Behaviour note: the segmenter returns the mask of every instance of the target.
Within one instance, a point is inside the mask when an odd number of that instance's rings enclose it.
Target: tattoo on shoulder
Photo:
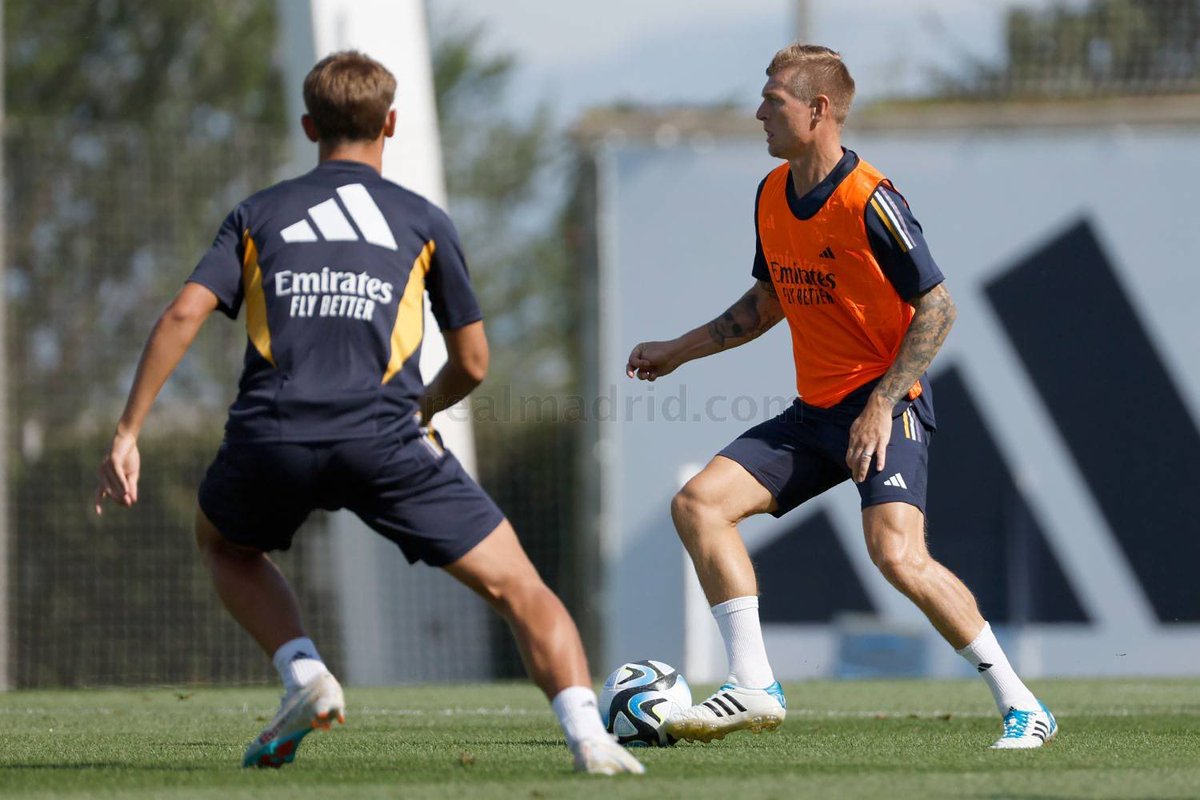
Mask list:
[[[777,290],[774,285],[773,281],[769,281],[759,280],[758,283],[759,288],[774,298],[778,298]]]

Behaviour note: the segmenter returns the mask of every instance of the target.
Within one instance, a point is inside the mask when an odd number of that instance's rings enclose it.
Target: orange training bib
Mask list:
[[[869,242],[865,222],[865,208],[876,188],[888,179],[862,159],[810,220],[800,220],[793,214],[787,200],[789,166],[786,162],[769,174],[760,195],[757,214],[759,238],[774,285],[791,330],[797,391],[804,402],[819,407],[832,407],[853,390],[883,375],[892,365],[913,316],[913,308],[901,298],[876,261]],[[908,392],[911,400],[921,391],[919,382]]]

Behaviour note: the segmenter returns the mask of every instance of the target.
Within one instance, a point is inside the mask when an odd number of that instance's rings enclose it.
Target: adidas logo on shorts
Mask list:
[[[902,473],[897,473],[884,481],[884,485],[907,490],[908,488],[901,474]]]

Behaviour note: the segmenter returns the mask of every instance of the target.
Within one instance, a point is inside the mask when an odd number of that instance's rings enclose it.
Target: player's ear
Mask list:
[[[830,110],[830,101],[828,96],[824,95],[816,95],[810,102],[811,115],[811,120],[814,125],[823,119],[829,116]]]
[[[397,118],[395,108],[389,110],[385,118],[382,133],[385,138],[390,138],[394,136]]]
[[[301,125],[307,138],[314,143],[319,142],[319,134],[315,122],[311,116],[307,113],[302,115],[301,120]]]

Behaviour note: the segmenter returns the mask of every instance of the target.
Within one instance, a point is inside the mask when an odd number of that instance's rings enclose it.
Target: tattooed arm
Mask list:
[[[733,305],[720,316],[703,327],[709,340],[694,342],[693,346],[698,352],[686,360],[703,356],[741,345],[756,338],[780,321],[784,315],[772,282],[760,280]]]
[[[674,340],[662,342],[644,342],[636,346],[630,354],[626,368],[627,376],[652,381],[671,372],[684,363],[744,344],[756,338],[779,322],[784,315],[772,282],[760,280],[724,313],[704,326],[695,329]]]
[[[912,301],[915,313],[903,340],[896,360],[873,391],[891,406],[900,401],[928,368],[947,335],[956,317],[956,307],[944,284],[939,284]]]
[[[873,454],[877,471],[884,470],[887,445],[890,439],[893,407],[902,399],[927,369],[944,341],[956,317],[956,308],[944,284],[939,284],[911,301],[915,311],[895,361],[873,390],[865,409],[850,429],[850,439],[846,460],[855,481],[860,482],[866,478]]]

